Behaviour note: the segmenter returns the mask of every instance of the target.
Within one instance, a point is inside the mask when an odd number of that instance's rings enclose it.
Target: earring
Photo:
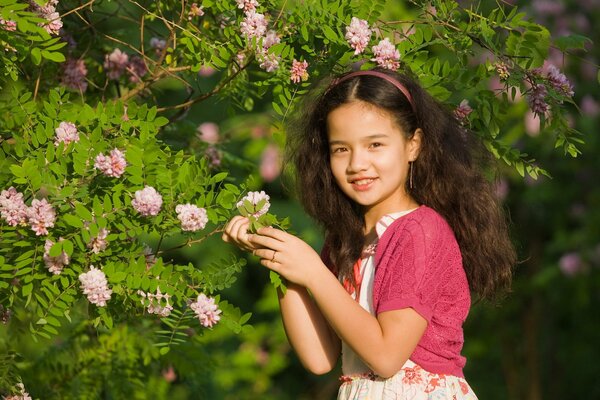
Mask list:
[[[409,164],[409,187],[412,191],[413,187],[413,161],[410,161]]]

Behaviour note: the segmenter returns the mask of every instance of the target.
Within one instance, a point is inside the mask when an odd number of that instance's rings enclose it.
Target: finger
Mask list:
[[[279,263],[278,256],[281,257],[281,253],[279,253],[271,249],[257,249],[253,251],[254,255],[266,260]]]
[[[279,270],[280,264],[277,263],[270,260],[265,259],[261,259],[260,264],[268,268],[269,269],[279,273]]]
[[[263,236],[267,236],[280,241],[284,241],[288,239],[290,235],[282,230],[270,227],[262,227],[256,232],[259,234]]]
[[[240,221],[243,217],[239,216],[235,216],[228,222],[224,229],[224,234],[223,232],[224,241],[226,236],[228,236],[227,240],[228,239],[230,239],[234,237],[233,230],[236,228]]]
[[[258,234],[253,234],[248,236],[248,241],[256,247],[263,248],[267,248],[272,250],[279,251],[283,250],[284,246],[283,242],[276,239]]]

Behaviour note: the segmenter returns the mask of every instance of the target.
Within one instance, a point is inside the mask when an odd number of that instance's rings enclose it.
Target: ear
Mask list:
[[[423,132],[421,128],[415,129],[415,131],[410,139],[409,138],[408,145],[409,146],[408,151],[409,161],[415,161],[418,157],[420,153],[422,141]]]

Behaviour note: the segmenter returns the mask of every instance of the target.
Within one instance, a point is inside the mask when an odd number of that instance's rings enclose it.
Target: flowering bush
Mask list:
[[[207,329],[223,326],[240,333],[250,316],[221,298],[218,292],[231,286],[246,260],[207,253],[197,265],[178,262],[176,250],[211,239],[236,212],[252,219],[252,228],[282,223],[268,213],[271,198],[260,187],[260,181],[273,182],[279,174],[285,122],[309,87],[329,73],[378,65],[391,69],[406,69],[415,74],[434,96],[454,107],[461,122],[481,132],[491,152],[520,172],[534,177],[546,171],[527,155],[509,145],[500,127],[519,91],[557,145],[573,156],[578,155],[579,133],[569,127],[563,111],[574,95],[574,89],[557,65],[545,62],[552,43],[564,50],[582,47],[587,39],[575,35],[554,42],[545,27],[526,20],[512,8],[487,12],[464,9],[455,1],[414,2],[410,23],[383,21],[384,2],[300,2],[282,7],[277,1],[240,0],[189,2],[110,2],[104,4],[49,1],[44,4],[4,0],[0,18],[0,167],[0,316],[13,332],[25,331],[39,340],[61,335],[65,325],[79,323],[97,331],[100,337],[129,337],[121,329],[127,323],[156,334],[146,342],[131,339],[148,364],[169,352],[177,344],[184,346]],[[263,124],[220,127],[205,118],[193,124],[195,105],[216,99],[247,115],[266,101],[273,110]],[[246,156],[262,163],[256,172],[226,147],[237,138],[247,138]],[[123,30],[104,22],[127,15]],[[18,394],[16,375],[4,378]],[[492,92],[490,82],[498,78],[502,85]],[[126,397],[126,384],[113,397]],[[92,379],[83,380],[94,397]],[[12,356],[4,364],[17,365]]]

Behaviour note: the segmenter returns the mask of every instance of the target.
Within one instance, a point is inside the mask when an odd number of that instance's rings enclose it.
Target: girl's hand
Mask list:
[[[222,237],[223,241],[237,245],[241,249],[249,252],[258,248],[253,244],[248,241],[249,236],[248,231],[250,225],[250,221],[247,217],[239,216],[234,216],[229,222],[225,228]]]
[[[266,267],[278,273],[290,282],[298,284],[305,287],[309,287],[310,280],[316,276],[318,272],[326,268],[318,254],[306,243],[297,237],[275,228],[266,227],[260,229],[257,233],[249,235],[248,240],[255,248],[253,254],[261,258],[261,264]]]

